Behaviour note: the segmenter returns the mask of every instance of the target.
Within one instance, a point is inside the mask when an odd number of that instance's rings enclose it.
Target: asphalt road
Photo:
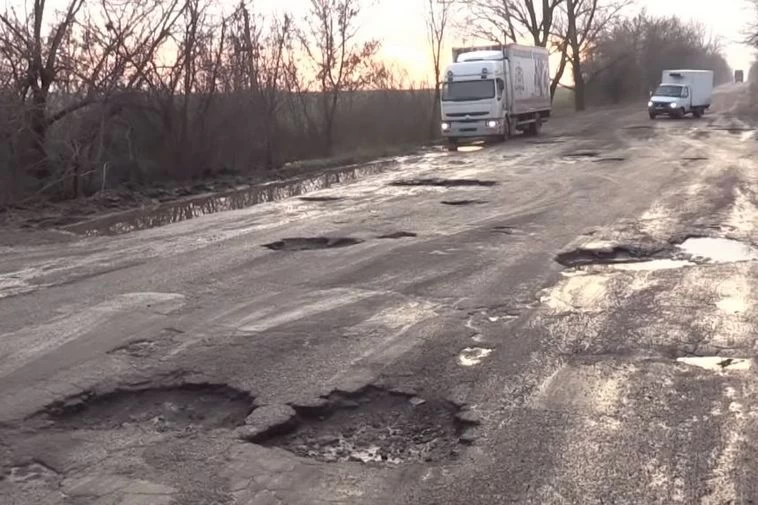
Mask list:
[[[713,111],[703,119],[649,121],[644,107],[605,109],[554,119],[540,136],[454,153],[438,151],[404,160],[400,168],[307,196],[208,216],[115,237],[83,238],[50,233],[34,245],[0,246],[0,503],[144,505],[183,504],[569,504],[758,504],[758,384],[754,360],[758,335],[758,143],[752,126],[737,116],[746,88],[720,88]]]

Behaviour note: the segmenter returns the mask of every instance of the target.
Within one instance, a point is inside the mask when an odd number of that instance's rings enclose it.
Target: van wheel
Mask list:
[[[703,109],[699,108],[695,108],[693,111],[693,116],[698,119],[703,117]]]
[[[655,120],[657,117],[656,113],[652,112],[649,112],[649,117],[651,120]]]

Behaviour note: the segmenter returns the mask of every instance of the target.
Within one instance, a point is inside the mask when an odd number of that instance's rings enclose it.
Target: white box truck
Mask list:
[[[662,76],[661,83],[653,93],[648,104],[649,118],[654,119],[660,115],[666,115],[672,117],[681,118],[690,113],[697,118],[702,117],[711,104],[714,84],[714,72],[707,70],[664,70]]]
[[[441,131],[450,149],[455,149],[461,141],[498,138],[504,140],[519,130],[536,136],[551,114],[550,80],[548,63],[549,55],[545,48],[511,44],[460,48],[453,48],[453,63],[447,67],[442,85],[441,104]]]

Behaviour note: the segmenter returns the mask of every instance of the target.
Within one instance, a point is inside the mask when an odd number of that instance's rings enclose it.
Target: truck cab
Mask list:
[[[536,135],[551,114],[551,101],[549,84],[548,51],[544,48],[511,44],[479,47],[453,48],[453,63],[446,68],[441,93],[441,132],[451,150],[456,150],[459,142],[484,139],[496,139],[505,140],[518,130]]]
[[[443,116],[442,133],[450,139],[471,138],[505,137],[507,129],[506,119],[507,103],[506,82],[509,78],[502,51],[488,51],[484,50],[462,54],[457,62],[447,67],[446,80],[442,83],[441,108]]]
[[[651,119],[655,119],[656,115],[666,115],[678,117],[683,117],[686,113],[691,111],[692,106],[691,97],[691,90],[689,86],[677,84],[662,84],[654,92],[648,104]],[[697,113],[695,113],[696,118],[701,116]]]

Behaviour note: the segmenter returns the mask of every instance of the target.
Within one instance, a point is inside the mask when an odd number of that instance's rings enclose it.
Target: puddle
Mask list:
[[[483,149],[484,146],[480,145],[469,145],[467,146],[458,146],[457,151],[466,153],[471,152],[475,152]]]
[[[134,425],[158,431],[183,430],[190,428],[230,428],[244,424],[245,418],[253,408],[253,398],[246,393],[224,385],[193,385],[165,388],[157,388],[134,390],[120,390],[100,395],[86,394],[53,404],[35,417],[51,421],[54,429],[80,429],[109,430]]]
[[[309,177],[253,185],[210,195],[207,194],[159,204],[149,208],[135,209],[65,226],[61,229],[74,233],[88,236],[107,235],[114,235],[163,226],[219,212],[242,209],[263,203],[276,201],[354,181],[362,177],[382,173],[402,163],[396,159],[390,159],[365,164],[326,170]],[[335,201],[324,197],[311,197],[308,201]]]
[[[409,179],[401,180],[390,183],[390,186],[401,187],[429,186],[436,187],[491,187],[496,185],[497,181],[473,179],[453,179],[431,178],[419,178],[415,179]]]
[[[407,462],[421,461],[428,462],[448,460],[456,456],[460,432],[464,427],[457,416],[461,409],[446,401],[420,398],[416,396],[391,392],[376,388],[370,388],[354,395],[334,394],[325,400],[326,406],[320,409],[298,410],[298,425],[294,430],[260,441],[263,445],[283,448],[299,456],[329,463],[342,462],[397,465]]]
[[[616,263],[609,265],[608,269],[626,271],[655,271],[677,269],[696,265],[696,263],[684,260],[662,259],[657,260],[622,263]]]
[[[702,238],[691,238],[684,241],[679,247],[682,252],[693,259],[700,259],[715,263],[725,263],[740,262],[758,260],[758,249],[748,244],[735,240],[723,238],[715,238],[706,237]]]
[[[418,236],[416,233],[403,231],[398,231],[400,232],[396,232],[379,236],[378,239],[395,239],[410,238],[414,238]]]
[[[475,347],[473,348],[466,348],[459,354],[458,359],[459,365],[466,367],[474,366],[479,364],[494,351],[491,349]]]
[[[362,240],[348,237],[317,237],[313,238],[286,238],[276,242],[266,244],[262,246],[275,251],[298,251],[317,250],[350,247],[362,243]]]
[[[752,365],[752,360],[743,358],[727,358],[716,356],[710,357],[688,357],[678,358],[677,361],[684,364],[712,371],[726,371],[731,370],[742,371],[749,370]]]
[[[452,200],[442,201],[441,203],[445,205],[452,206],[462,206],[479,205],[489,203],[484,200],[470,200],[464,199],[462,200]]]

